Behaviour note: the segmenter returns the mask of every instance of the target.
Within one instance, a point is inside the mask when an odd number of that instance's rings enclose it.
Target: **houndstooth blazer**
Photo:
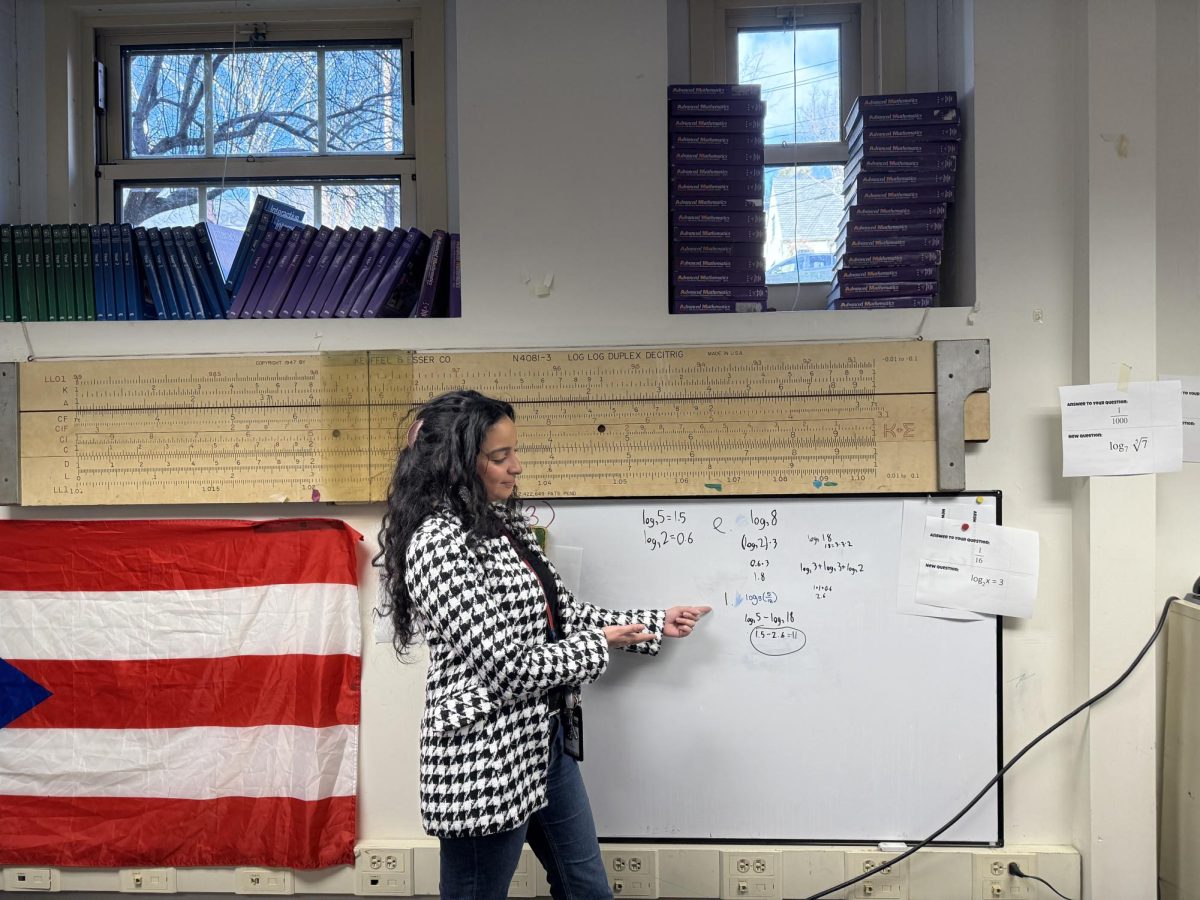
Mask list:
[[[424,520],[407,547],[406,585],[421,617],[429,652],[425,705],[421,726],[420,778],[422,823],[427,833],[439,837],[486,836],[515,828],[546,804],[546,776],[553,711],[547,698],[550,689],[563,684],[574,688],[597,679],[607,668],[610,654],[601,627],[642,621],[656,638],[629,649],[650,654],[658,653],[665,617],[663,610],[607,611],[576,600],[551,565],[560,598],[560,640],[550,644],[546,631],[546,599],[539,580],[506,536],[469,545],[466,530],[456,517],[444,509]],[[522,516],[497,507],[513,535],[541,556],[536,539]]]

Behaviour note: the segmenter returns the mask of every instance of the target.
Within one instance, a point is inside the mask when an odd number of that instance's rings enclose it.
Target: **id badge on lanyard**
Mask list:
[[[581,762],[584,758],[583,745],[583,719],[581,706],[568,700],[568,706],[560,712],[564,751],[569,757]]]

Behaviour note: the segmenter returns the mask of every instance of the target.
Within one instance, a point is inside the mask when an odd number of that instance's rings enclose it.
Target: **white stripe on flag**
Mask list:
[[[123,729],[6,729],[0,733],[0,795],[150,798],[207,800],[222,797],[290,797],[307,801],[355,794],[357,767],[357,726],[349,725],[316,729],[290,726],[264,726],[249,728]]]
[[[241,655],[323,654],[360,654],[357,586],[331,583],[273,585],[212,590],[80,592],[0,592],[0,659],[89,659],[118,660],[208,658]]]

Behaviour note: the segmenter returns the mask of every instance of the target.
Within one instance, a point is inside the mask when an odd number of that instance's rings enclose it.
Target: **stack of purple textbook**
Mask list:
[[[758,312],[766,309],[767,296],[763,247],[765,241],[763,135],[764,105],[759,85],[723,84],[686,84],[669,86],[669,198],[671,237],[670,272],[672,313]]]
[[[828,297],[828,309],[887,309],[932,307],[938,303],[939,274],[948,211],[955,197],[955,179],[961,127],[955,91],[861,96],[853,103],[845,124],[849,154],[843,177],[846,211],[842,218],[837,243],[834,279]]]

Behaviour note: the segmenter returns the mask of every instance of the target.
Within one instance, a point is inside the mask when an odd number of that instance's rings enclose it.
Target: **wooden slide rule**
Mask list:
[[[372,352],[285,356],[36,362],[19,366],[20,503],[26,506],[337,501],[364,502],[384,500],[399,444],[400,424],[413,405],[452,388],[473,387],[515,403],[524,469],[519,488],[528,497],[930,491],[939,489],[938,399],[952,381],[938,375],[933,342],[910,341],[848,344],[630,348],[497,352]],[[956,445],[940,455],[961,460],[962,441],[988,439],[987,394],[971,392],[954,400],[961,418]],[[960,374],[958,384],[982,383]],[[939,344],[984,345],[982,340]]]

